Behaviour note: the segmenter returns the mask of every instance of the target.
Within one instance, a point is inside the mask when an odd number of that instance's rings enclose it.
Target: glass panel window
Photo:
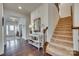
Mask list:
[[[8,25],[6,25],[6,33],[8,36]]]
[[[12,25],[10,25],[10,31],[14,31],[14,26]]]

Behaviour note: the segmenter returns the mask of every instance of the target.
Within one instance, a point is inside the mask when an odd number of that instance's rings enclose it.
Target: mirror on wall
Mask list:
[[[34,32],[40,32],[41,30],[41,19],[40,18],[36,18],[35,20],[34,18],[34,26],[33,29],[34,27]]]

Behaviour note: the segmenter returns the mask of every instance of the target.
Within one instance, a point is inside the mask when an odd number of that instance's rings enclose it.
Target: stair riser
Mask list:
[[[67,25],[69,24],[63,25],[65,24],[60,24],[56,26],[73,26],[71,25]]]
[[[63,29],[59,28],[54,29],[57,30],[71,30],[72,32],[72,29],[70,28],[61,28]]]
[[[71,31],[71,29],[54,29],[57,31]]]
[[[69,20],[61,20],[58,22],[64,22],[69,23],[73,21]]]
[[[59,26],[71,26],[73,25],[61,24],[56,25]]]
[[[57,33],[72,33],[72,31],[54,31]]]
[[[68,19],[64,20],[59,20],[59,22],[69,22],[67,21],[72,22],[72,20],[71,20]]]
[[[69,27],[70,28],[64,28],[64,26],[62,27],[63,31],[65,29],[73,29]],[[56,27],[56,29],[62,29],[60,27]]]
[[[60,33],[62,32],[58,33],[55,32],[54,34],[57,35],[55,34],[60,35],[58,34],[63,35],[73,36],[72,35],[71,33]]]
[[[63,23],[68,24],[69,22],[69,24],[73,22],[71,21],[61,21],[61,20],[57,23]]]
[[[68,28],[72,29],[72,26],[58,26],[55,28]]]
[[[60,23],[56,26],[73,26],[70,24]]]

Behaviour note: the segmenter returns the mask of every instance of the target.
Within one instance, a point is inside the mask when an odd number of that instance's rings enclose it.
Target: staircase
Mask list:
[[[58,23],[54,32],[54,35],[53,35],[51,40],[48,45],[46,49],[46,51],[48,54],[60,56],[72,56],[73,54],[73,45],[72,32],[72,20],[70,15],[69,17],[61,18],[60,18]]]

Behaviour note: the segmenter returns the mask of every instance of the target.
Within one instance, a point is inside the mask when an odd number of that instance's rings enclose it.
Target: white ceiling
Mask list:
[[[6,9],[18,12],[26,15],[29,14],[31,13],[29,12],[31,12],[37,8],[42,4],[40,3],[4,3],[3,5],[4,9]],[[18,8],[18,6],[21,6],[22,8],[20,11]]]

